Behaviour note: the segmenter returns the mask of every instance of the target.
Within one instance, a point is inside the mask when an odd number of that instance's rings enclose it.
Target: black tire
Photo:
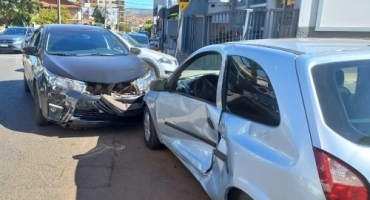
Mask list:
[[[44,126],[49,124],[49,122],[42,114],[42,109],[40,107],[39,98],[38,93],[36,88],[35,86],[34,92],[35,112],[35,120],[37,125],[40,126]]]
[[[27,81],[25,77],[25,74],[24,76],[24,91],[28,93],[30,92],[30,91]]]
[[[161,149],[163,146],[159,139],[158,138],[150,113],[149,114],[149,110],[146,106],[144,113],[143,122],[144,125],[144,129],[143,133],[145,145],[150,149],[154,150],[159,149]]]

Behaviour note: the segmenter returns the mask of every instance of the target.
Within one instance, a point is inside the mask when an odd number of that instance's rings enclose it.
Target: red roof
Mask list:
[[[67,0],[60,0],[61,7],[68,8],[80,8],[79,4],[77,2],[75,3],[71,2]],[[41,0],[40,2],[40,6],[44,8],[45,7],[53,7],[53,8],[57,7],[56,1],[58,0]]]

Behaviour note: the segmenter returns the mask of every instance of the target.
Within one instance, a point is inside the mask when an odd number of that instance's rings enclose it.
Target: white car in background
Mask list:
[[[138,57],[143,60],[149,65],[151,70],[155,73],[157,77],[164,78],[166,78],[170,76],[178,67],[178,62],[176,58],[170,55],[166,54],[146,48],[145,48],[135,40],[127,34],[119,32],[113,32],[117,35],[118,35],[125,44],[129,49],[135,48],[140,49],[141,52],[137,54]]]

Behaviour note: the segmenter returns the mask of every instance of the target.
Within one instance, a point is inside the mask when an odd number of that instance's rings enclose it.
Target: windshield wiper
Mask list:
[[[77,56],[113,56],[118,54],[104,53],[87,53],[85,54],[77,54]]]
[[[56,53],[48,53],[51,55],[64,56],[74,56],[77,54],[64,53],[58,52]]]

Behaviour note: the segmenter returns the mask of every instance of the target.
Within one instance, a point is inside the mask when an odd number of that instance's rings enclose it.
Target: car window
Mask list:
[[[35,34],[34,33],[31,39],[31,44],[29,45],[34,46],[37,48],[39,47],[40,39],[41,36],[40,31],[36,31]]]
[[[25,28],[10,28],[6,29],[3,33],[3,35],[24,35],[26,34],[26,30],[28,29]]]
[[[137,41],[138,43],[143,44],[148,44],[149,42],[147,37],[143,35],[144,36],[134,35],[130,34],[132,35],[128,35]]]
[[[186,63],[185,62],[185,67],[181,72],[176,82],[176,91],[182,93],[192,96],[214,103],[216,102],[216,94],[219,74],[222,66],[222,57],[219,53],[213,52],[209,52],[198,55]]]
[[[231,113],[244,118],[250,120],[272,126],[278,126],[280,122],[280,117],[278,104],[273,87],[266,73],[260,65],[251,59],[239,56],[229,56],[227,67],[227,74],[224,93],[224,109]]]
[[[134,39],[128,35],[123,33],[118,33],[123,39],[125,41],[131,45],[131,46],[140,48],[142,47],[140,43],[139,43]]]
[[[117,54],[127,54],[128,51],[124,44],[115,36],[110,32],[105,30],[101,31],[79,30],[70,30],[66,31],[52,30],[48,34],[46,40],[46,51],[50,54],[55,54],[62,53],[73,54],[88,55],[100,53],[116,55]]]
[[[370,60],[363,60],[361,61],[353,61],[333,63],[324,64],[313,67],[312,72],[314,83],[323,117],[326,124],[333,130],[348,140],[361,144],[370,145],[370,79],[368,78],[370,75]]]

